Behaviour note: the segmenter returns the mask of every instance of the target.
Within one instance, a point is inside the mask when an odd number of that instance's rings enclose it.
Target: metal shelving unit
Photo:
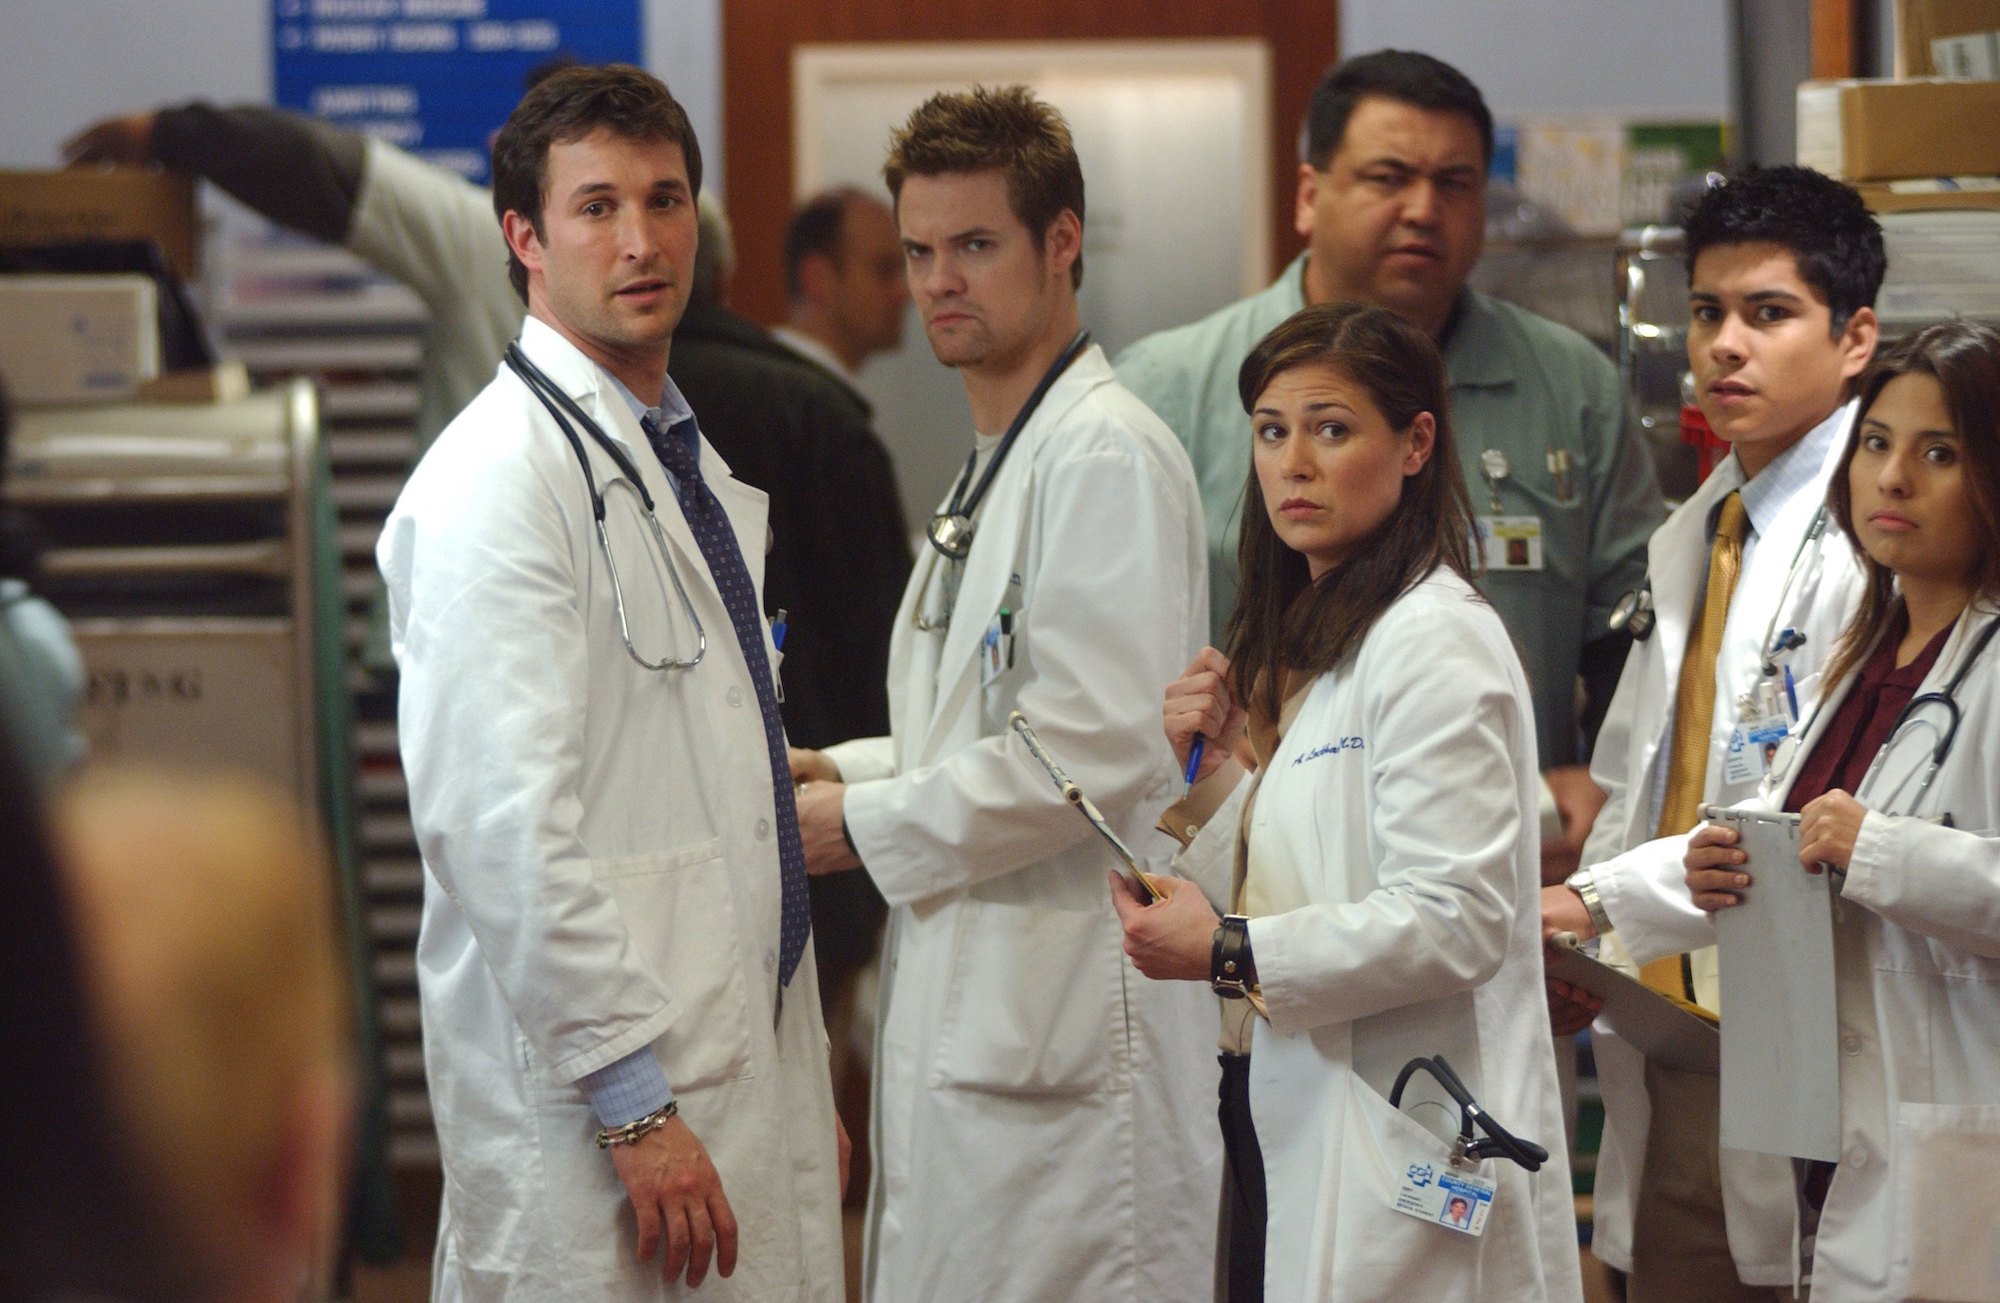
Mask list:
[[[413,294],[372,272],[343,250],[279,236],[268,242],[236,243],[209,286],[210,320],[224,352],[243,361],[259,383],[309,379],[319,396],[340,560],[348,677],[355,703],[353,745],[361,888],[371,952],[387,1097],[389,1160],[397,1168],[436,1168],[437,1151],[424,1076],[413,953],[422,898],[422,869],[411,826],[397,743],[393,679],[364,664],[377,585],[373,546],[416,455],[415,420],[425,308]]]

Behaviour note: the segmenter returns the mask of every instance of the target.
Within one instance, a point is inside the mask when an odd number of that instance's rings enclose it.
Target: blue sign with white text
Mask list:
[[[274,102],[386,140],[483,185],[490,179],[489,140],[520,99],[527,74],[558,56],[591,64],[641,61],[641,0],[272,0]]]

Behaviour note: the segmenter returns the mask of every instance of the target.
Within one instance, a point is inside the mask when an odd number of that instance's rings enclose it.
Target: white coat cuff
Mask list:
[[[1882,871],[1891,861],[1894,821],[1880,812],[1870,810],[1865,814],[1850,859],[1844,880],[1837,879],[1842,897],[1873,910],[1886,903],[1881,898],[1884,884]]]
[[[843,816],[848,837],[874,883],[890,907],[905,905],[933,894],[935,887],[931,882],[898,875],[894,866],[908,864],[912,857],[895,854],[895,782],[870,780],[848,783],[843,800]]]
[[[893,742],[890,737],[875,737],[847,741],[825,748],[821,751],[838,769],[843,782],[852,784],[892,777],[895,769]]]
[[[1653,840],[1589,869],[1606,914],[1635,965],[1715,945],[1712,918],[1696,907],[1685,885],[1684,857],[1687,837],[1672,837]]]

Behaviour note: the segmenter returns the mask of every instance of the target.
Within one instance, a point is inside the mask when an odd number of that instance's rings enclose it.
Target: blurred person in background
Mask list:
[[[879,197],[854,187],[836,187],[811,197],[796,210],[785,234],[784,257],[789,306],[788,323],[772,331],[782,342],[839,380],[865,412],[868,406],[859,389],[858,375],[870,356],[899,349],[909,295],[899,234],[890,208]]]
[[[0,1176],[0,1297],[281,1303],[324,1288],[336,1243],[353,1087],[347,990],[339,963],[327,863],[292,802],[259,779],[117,766],[85,770],[43,812],[10,747],[0,773],[0,814],[10,858],[5,876],[5,955],[20,968],[6,984],[10,1138]]]
[[[261,779],[225,774],[183,774],[119,766],[85,771],[55,801],[50,824],[75,913],[84,976],[101,1045],[109,1103],[135,1174],[156,1206],[155,1217],[187,1259],[188,1297],[244,1303],[298,1299],[303,1282],[325,1282],[337,1244],[353,1093],[349,992],[343,977],[325,855],[293,802]]]
[[[0,1113],[10,1133],[0,1148],[0,1300],[39,1300],[81,1296],[126,1300],[184,1297],[179,1265],[131,1177],[131,1153],[119,1139],[86,989],[71,900],[62,882],[48,832],[41,785],[18,743],[10,717],[0,713],[0,846],[6,849],[0,880],[0,1058],[10,1066],[0,1077]]]

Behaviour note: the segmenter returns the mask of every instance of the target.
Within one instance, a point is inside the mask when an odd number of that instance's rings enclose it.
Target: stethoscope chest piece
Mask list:
[[[1607,621],[1608,627],[1613,631],[1625,631],[1636,641],[1644,641],[1650,637],[1656,621],[1653,599],[1649,583],[1629,591],[1615,603]]]
[[[964,514],[945,512],[932,516],[928,528],[928,539],[938,551],[951,560],[962,561],[968,556],[972,544],[974,528],[971,518]]]

